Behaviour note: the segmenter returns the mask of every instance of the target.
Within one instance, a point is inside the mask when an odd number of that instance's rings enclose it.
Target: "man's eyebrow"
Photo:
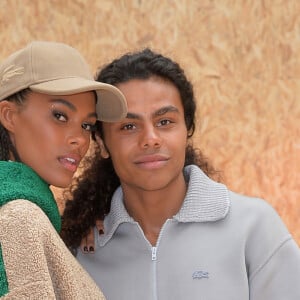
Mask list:
[[[126,116],[126,118],[131,119],[141,119],[141,116],[139,114],[128,112]]]
[[[174,107],[176,106],[168,105],[170,106],[166,106],[159,109],[153,113],[153,116],[158,116],[163,115],[169,112],[177,112],[177,113],[179,112],[178,108]]]
[[[77,111],[76,107],[70,102],[64,99],[60,98],[54,98],[53,100],[52,98],[50,102],[54,104],[57,103],[67,106],[68,108],[75,112],[76,111]],[[88,117],[96,117],[97,119],[97,113],[95,112],[91,112],[93,113],[88,114]]]
[[[169,105],[161,108],[155,111],[152,115],[154,117],[163,115],[169,112],[179,112],[178,108],[174,107],[176,106]],[[142,119],[142,116],[138,114],[130,112],[128,112],[126,118],[133,119]]]

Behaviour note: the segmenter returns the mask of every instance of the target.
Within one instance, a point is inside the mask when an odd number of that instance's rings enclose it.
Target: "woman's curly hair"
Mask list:
[[[76,248],[80,245],[81,239],[87,235],[91,227],[95,225],[96,220],[102,220],[108,213],[110,209],[111,199],[116,188],[120,185],[120,181],[114,170],[111,158],[105,159],[101,157],[101,152],[99,147],[95,145],[95,150],[93,155],[85,160],[83,173],[79,176],[66,194],[66,205],[62,219],[62,230],[61,235],[67,246],[71,248]],[[159,77],[172,83],[179,91],[184,110],[185,122],[187,129],[189,139],[193,135],[195,128],[195,118],[196,104],[192,85],[187,79],[184,72],[178,64],[170,59],[147,48],[139,52],[126,54],[108,64],[97,73],[96,80],[105,83],[116,85],[135,79],[148,79],[152,77]],[[210,164],[199,149],[194,148],[190,142],[186,147],[185,166],[192,164],[198,165],[208,176],[218,180],[220,175]],[[97,125],[96,134],[103,138],[102,127],[101,121]]]
[[[11,158],[11,154],[14,158],[14,160],[20,162],[21,160],[17,151],[11,140],[8,132],[6,128],[0,123],[0,160],[7,161]],[[29,88],[27,88],[20,91],[19,91],[12,95],[7,97],[6,100],[12,102],[16,103],[16,105],[21,106],[19,107],[23,106],[26,101],[28,96],[31,92]]]

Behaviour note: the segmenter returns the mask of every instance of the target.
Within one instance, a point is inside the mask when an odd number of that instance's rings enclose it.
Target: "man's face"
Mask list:
[[[124,189],[138,189],[148,191],[156,191],[169,187],[172,183],[176,185],[176,179],[183,176],[182,171],[184,164],[187,139],[187,131],[184,116],[184,112],[179,93],[176,87],[170,82],[157,77],[153,77],[146,80],[140,80],[134,79],[116,86],[123,92],[127,100],[128,108],[127,117],[120,122],[116,123],[103,123],[104,141],[108,151],[112,159],[114,167]]]

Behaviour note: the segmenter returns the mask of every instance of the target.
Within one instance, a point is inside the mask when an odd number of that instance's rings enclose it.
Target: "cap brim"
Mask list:
[[[69,95],[94,90],[97,94],[97,102],[96,109],[99,120],[106,122],[114,122],[119,121],[125,117],[127,113],[127,107],[125,98],[121,91],[112,85],[81,78],[73,77],[69,78],[57,79],[32,85],[30,87],[31,91],[52,95]]]

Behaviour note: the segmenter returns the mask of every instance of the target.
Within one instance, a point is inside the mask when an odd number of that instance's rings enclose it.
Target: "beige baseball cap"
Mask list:
[[[96,109],[99,121],[112,122],[118,121],[125,117],[127,112],[126,100],[121,91],[114,86],[107,84],[95,81],[87,63],[79,52],[74,48],[62,43],[43,41],[34,41],[22,49],[14,53],[1,63],[0,68],[0,101],[1,101],[21,90],[28,88],[35,92],[51,95],[67,95],[94,90],[97,95],[97,105]]]

